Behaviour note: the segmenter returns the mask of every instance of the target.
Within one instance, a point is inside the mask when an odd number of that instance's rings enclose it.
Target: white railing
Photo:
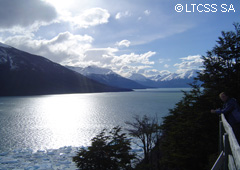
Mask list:
[[[219,124],[219,153],[220,153],[218,158],[212,168],[212,170],[240,170],[240,148],[233,131],[232,128],[226,120],[224,115],[222,114],[221,113]]]

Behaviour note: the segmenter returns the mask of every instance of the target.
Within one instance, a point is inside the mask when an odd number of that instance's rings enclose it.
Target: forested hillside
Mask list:
[[[198,85],[192,84],[192,88],[191,92],[185,94],[181,101],[171,110],[169,116],[165,117],[161,127],[162,131],[162,136],[158,145],[160,160],[158,158],[158,162],[160,169],[169,170],[167,169],[176,170],[198,170],[210,169],[216,159],[216,155],[218,151],[218,116],[210,113],[210,109],[221,107],[221,103],[218,98],[218,94],[223,91],[227,91],[229,93],[239,101],[240,99],[240,25],[236,23],[234,25],[235,30],[228,32],[222,32],[222,36],[218,38],[216,46],[203,57],[204,62],[203,71],[197,74],[196,81],[202,81],[201,87]]]

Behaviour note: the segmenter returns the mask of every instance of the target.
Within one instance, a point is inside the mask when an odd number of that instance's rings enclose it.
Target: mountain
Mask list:
[[[31,54],[0,43],[0,81],[1,79],[0,88],[0,96],[25,95],[34,95],[51,94],[74,93],[106,92],[121,91],[130,91],[130,89],[125,89],[108,86],[88,78],[59,64],[53,62],[43,57]]]
[[[129,77],[128,77],[129,79],[134,81],[145,86],[152,88],[157,88],[158,86],[157,82],[146,77],[141,74],[134,73]]]
[[[128,78],[139,83],[140,84],[150,87],[157,88],[165,88],[184,87],[190,87],[189,83],[191,83],[194,81],[194,77],[196,77],[197,73],[200,70],[188,70],[188,71],[181,73],[174,73],[163,71],[165,72],[161,72],[161,74],[155,76],[149,77],[148,78],[140,74],[133,74],[129,77]]]
[[[160,72],[160,74],[159,75],[150,77],[151,80],[158,81],[170,81],[176,79],[174,80],[181,79],[192,79],[192,78],[197,76],[197,72],[200,70],[187,70],[187,71],[180,73],[173,73],[166,71]]]
[[[110,69],[102,68],[95,66],[89,66],[84,68],[78,67],[65,66],[68,68],[86,76],[87,77],[94,80],[107,85],[120,88],[137,89],[144,89],[148,87],[143,85],[142,85],[134,81],[123,77],[115,73],[111,70]]]
[[[126,78],[119,75],[115,73],[111,70],[110,69],[102,68],[94,66],[89,66],[84,68],[80,67],[76,67],[66,66],[68,68],[84,75],[92,79],[111,86],[125,88],[137,89],[152,88],[171,88],[178,87],[176,88],[183,87],[190,87],[189,83],[191,83],[194,81],[194,77],[196,77],[199,70],[189,70],[185,72],[179,73],[172,73],[168,71],[161,71],[160,74],[150,77],[145,77],[144,75],[140,74],[134,73],[129,77]]]

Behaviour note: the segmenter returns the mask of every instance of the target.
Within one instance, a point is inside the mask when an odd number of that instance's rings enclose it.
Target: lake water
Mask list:
[[[169,113],[168,109],[173,108],[178,101],[182,98],[183,94],[180,89],[172,88],[170,89],[164,88],[162,89],[137,90],[132,92],[106,93],[78,94],[50,95],[35,96],[13,97],[0,97],[0,152],[12,150],[18,148],[30,148],[34,150],[55,148],[59,148],[65,146],[86,146],[90,144],[90,140],[104,128],[110,129],[113,127],[118,125],[126,127],[125,121],[133,121],[133,116],[138,115],[140,116],[145,115],[153,116],[157,115],[160,120]],[[187,91],[190,89],[182,89]]]

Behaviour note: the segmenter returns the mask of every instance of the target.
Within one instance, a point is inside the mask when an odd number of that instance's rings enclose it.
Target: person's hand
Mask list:
[[[215,113],[217,112],[213,109],[212,108],[211,113]]]

